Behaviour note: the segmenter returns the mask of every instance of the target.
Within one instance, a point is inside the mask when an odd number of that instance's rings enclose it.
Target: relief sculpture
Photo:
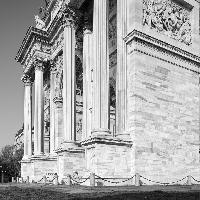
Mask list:
[[[191,34],[190,11],[185,9],[172,1],[173,0],[144,0],[143,3],[144,7],[143,12],[143,25],[148,25],[150,28],[155,29],[159,32],[161,32],[175,39],[188,45],[191,45],[191,39],[192,41]]]
[[[57,68],[55,80],[55,97],[60,97],[58,98],[62,97],[63,80],[63,60],[62,56],[58,56],[56,63]]]

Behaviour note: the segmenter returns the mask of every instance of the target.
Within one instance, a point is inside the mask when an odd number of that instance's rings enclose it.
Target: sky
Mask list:
[[[17,132],[22,126],[23,122],[23,118],[24,88],[23,84],[20,80],[23,72],[21,64],[16,62],[15,57],[23,39],[29,26],[35,25],[34,20],[34,15],[37,15],[39,12],[39,8],[44,5],[45,0],[0,0],[1,4],[0,9],[0,149],[6,145],[14,143],[14,137]]]

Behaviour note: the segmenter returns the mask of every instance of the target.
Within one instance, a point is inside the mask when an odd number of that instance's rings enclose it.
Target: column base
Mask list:
[[[94,129],[94,131],[93,129],[91,133],[92,137],[102,136],[101,137],[107,136],[111,136],[111,131],[108,129]]]
[[[31,158],[31,156],[26,156],[28,155],[24,156],[23,157],[21,161],[22,162],[26,163],[24,162],[30,162]]]
[[[41,159],[46,157],[46,154],[42,153],[36,153],[38,154],[34,154],[31,158],[32,159],[40,159],[41,157]]]
[[[57,153],[61,151],[70,151],[74,149],[77,149],[81,146],[77,143],[72,141],[66,141],[62,142],[60,146],[55,152]]]

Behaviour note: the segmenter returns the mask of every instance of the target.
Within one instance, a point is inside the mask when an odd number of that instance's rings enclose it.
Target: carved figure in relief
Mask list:
[[[147,24],[150,28],[155,29],[159,32],[162,32],[167,35],[179,41],[183,42],[188,45],[192,44],[191,43],[191,26],[189,14],[190,16],[190,14],[188,10],[184,10],[182,7],[177,4],[176,4],[170,0],[144,0],[143,2],[144,6],[143,13],[143,25]]]
[[[58,66],[57,69],[55,80],[55,96],[58,97],[62,97],[63,81],[63,76],[62,61],[62,56],[60,56],[58,57],[57,66]]]
[[[44,30],[45,26],[45,24],[40,18],[38,15],[35,16],[36,28],[43,30]]]

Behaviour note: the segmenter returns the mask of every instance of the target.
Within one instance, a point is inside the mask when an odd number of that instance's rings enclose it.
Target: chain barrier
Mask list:
[[[150,182],[162,185],[172,185],[182,181],[185,180],[188,176],[185,177],[176,181],[169,183],[167,183],[156,181],[151,180],[140,175],[140,178],[142,178]]]
[[[49,180],[48,176],[47,178],[47,182],[52,183],[54,182],[52,181],[54,181],[56,177],[54,176],[52,180]]]
[[[190,176],[187,176],[183,178],[176,181],[170,182],[166,183],[168,182],[161,182],[152,180],[147,178],[140,175],[139,176],[139,177],[149,182],[161,185],[173,185],[178,183],[188,178]],[[124,180],[120,181],[112,181],[107,179],[112,179],[112,178],[103,178],[97,175],[95,175],[95,178],[112,184],[117,184],[124,183],[133,179],[137,176],[135,175],[133,176]],[[89,175],[87,178],[79,178],[84,180],[82,181],[78,181],[74,179],[71,176],[71,182],[72,180],[75,184],[79,184],[79,185],[84,183],[91,178],[90,177]],[[52,180],[48,180],[49,178],[46,179],[48,183],[52,183],[55,179],[57,177],[53,177],[53,179]],[[192,175],[191,177],[195,182],[200,183],[200,180],[195,179]],[[41,181],[45,178],[43,177],[38,181],[37,182],[37,183],[41,183]],[[141,181],[142,183],[142,185],[147,185],[147,184]],[[63,182],[66,184],[67,183],[63,178]],[[118,178],[114,178],[113,179],[117,179]]]
[[[192,175],[191,177],[195,182],[200,183],[200,181],[195,179]]]
[[[117,184],[126,182],[134,178],[136,175],[135,175],[130,178],[120,181],[111,181],[106,178],[103,178],[97,175],[94,176],[97,177],[97,178],[109,183]]]
[[[43,177],[38,181],[36,182],[39,183],[43,180],[43,178],[45,177]]]
[[[86,180],[80,182],[75,180],[72,178],[70,179],[73,181],[77,184],[81,184],[85,183],[89,178],[90,180],[90,176],[87,178],[82,178]]]

